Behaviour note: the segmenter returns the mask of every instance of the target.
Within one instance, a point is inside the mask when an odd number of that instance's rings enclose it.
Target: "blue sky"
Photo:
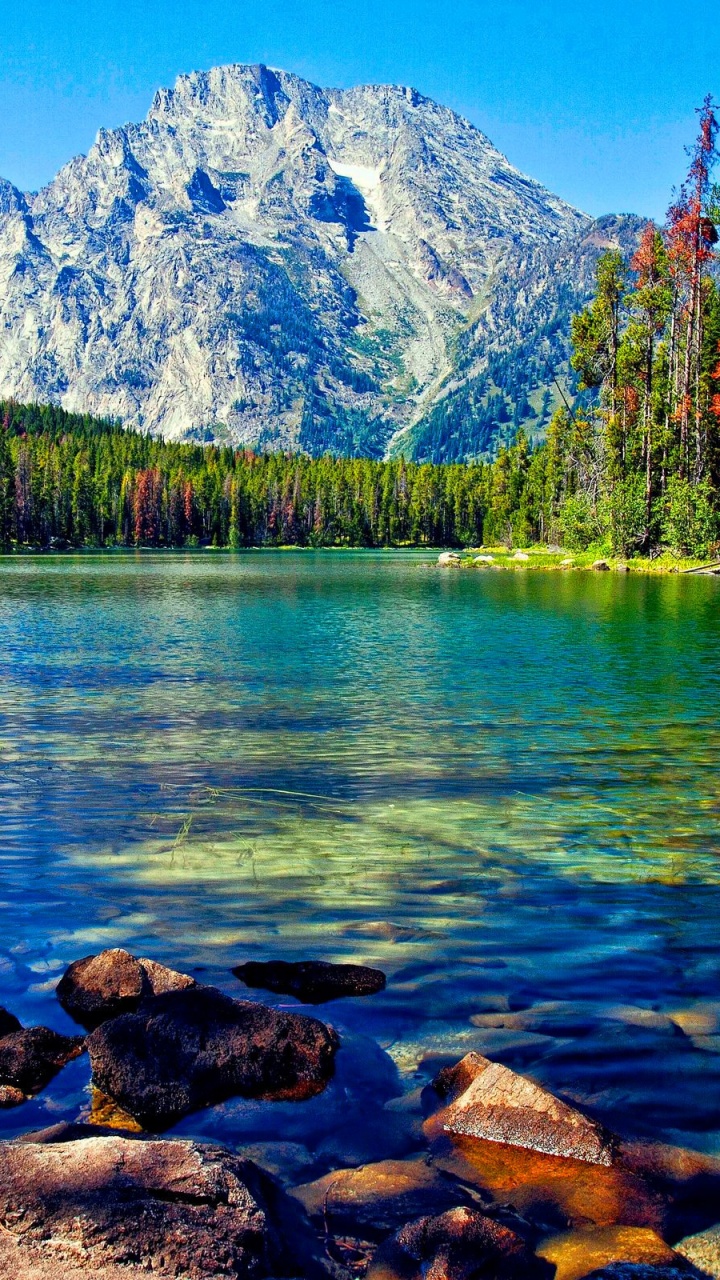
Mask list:
[[[686,163],[683,147],[695,135],[695,109],[708,91],[720,98],[720,24],[710,22],[711,5],[687,8],[661,0],[604,0],[603,5],[550,0],[444,0],[284,0],[83,0],[0,0],[0,174],[24,189],[37,189],[72,155],[88,150],[100,125],[111,127],[144,117],[156,86],[171,84],[178,73],[226,62],[262,62],[292,70],[321,84],[343,86],[361,82],[403,83],[454,107],[485,131],[516,165],[591,214],[631,211],[662,218],[672,186],[681,180]]]

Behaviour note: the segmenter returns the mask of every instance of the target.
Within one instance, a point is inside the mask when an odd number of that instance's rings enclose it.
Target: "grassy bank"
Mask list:
[[[693,571],[707,569],[718,562],[692,558],[680,558],[667,551],[652,559],[645,557],[625,558],[602,554],[597,548],[578,552],[563,550],[551,550],[543,546],[535,546],[518,550],[500,546],[483,546],[458,552],[458,566],[475,570],[498,569],[521,571],[542,571],[559,570],[565,572],[576,570],[588,570],[601,571],[594,567],[600,563],[606,566],[610,571],[639,573],[647,575],[687,573]]]

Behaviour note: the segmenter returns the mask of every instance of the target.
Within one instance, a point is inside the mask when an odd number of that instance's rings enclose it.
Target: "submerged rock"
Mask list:
[[[289,962],[279,960],[267,962],[248,962],[231,970],[249,988],[261,988],[275,993],[292,995],[304,1003],[316,1004],[350,996],[365,996],[377,993],[385,988],[386,980],[384,973],[378,969],[352,964],[336,964],[318,961]]]
[[[42,1026],[16,1030],[0,1039],[0,1106],[17,1105],[41,1091],[67,1062],[77,1057],[84,1051],[85,1041],[83,1037],[68,1037]]]
[[[449,1099],[449,1104],[426,1123],[426,1131],[432,1136],[439,1132],[487,1140],[602,1165],[611,1165],[613,1156],[613,1139],[600,1125],[531,1081],[499,1063],[493,1062],[476,1053],[469,1053],[454,1067],[443,1070],[435,1080],[434,1087],[440,1095]]]
[[[380,1239],[420,1215],[437,1213],[471,1201],[470,1195],[450,1179],[446,1178],[423,1159],[402,1161],[387,1160],[353,1169],[336,1170],[313,1182],[296,1187],[291,1193],[303,1206],[310,1217],[333,1234],[350,1233],[372,1239]]]
[[[477,1210],[462,1206],[450,1210],[438,1216],[422,1218],[403,1227],[394,1238],[382,1247],[367,1274],[369,1280],[444,1280],[531,1280],[535,1277],[552,1277],[553,1270],[550,1265],[534,1255],[524,1239],[514,1231],[493,1218]]]
[[[151,1131],[162,1131],[193,1110],[239,1095],[252,1098],[302,1100],[321,1092],[332,1074],[339,1040],[335,1031],[313,1018],[274,1010],[255,1003],[235,1001],[211,987],[197,986],[148,999],[136,1013],[125,1014],[99,1026],[88,1039],[94,1086]]]
[[[65,1265],[104,1276],[106,1267],[128,1268],[128,1275],[152,1272],[153,1276],[208,1280],[230,1277],[252,1279],[290,1272],[291,1257],[280,1227],[297,1216],[297,1208],[251,1163],[220,1148],[183,1141],[135,1140],[112,1136],[49,1144],[0,1143],[0,1223],[15,1239],[16,1276],[49,1262],[52,1276],[65,1275]],[[293,1242],[293,1253],[303,1274],[318,1274],[301,1233]]]
[[[3,1007],[0,1006],[0,1039],[13,1032],[21,1029],[21,1023],[15,1016]]]
[[[543,1243],[537,1252],[556,1268],[554,1280],[582,1280],[596,1269],[615,1263],[641,1263],[653,1266],[683,1264],[678,1256],[653,1229],[623,1226],[581,1228],[552,1237]]]
[[[146,958],[137,958],[121,948],[114,948],[77,960],[70,965],[57,985],[56,994],[64,1009],[78,1022],[89,1030],[93,1030],[107,1020],[128,1012],[135,1012],[143,998],[193,987],[197,984],[193,978]]]
[[[720,1223],[706,1230],[680,1240],[675,1246],[677,1253],[714,1280],[720,1280]]]

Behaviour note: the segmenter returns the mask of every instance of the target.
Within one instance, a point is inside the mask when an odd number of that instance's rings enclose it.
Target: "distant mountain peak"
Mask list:
[[[530,411],[566,355],[562,339],[548,340],[540,297],[582,296],[593,256],[591,220],[517,171],[473,124],[407,86],[385,85],[325,90],[289,72],[261,65],[233,64],[181,75],[172,89],[159,89],[143,122],[100,132],[88,155],[72,159],[43,191],[29,198],[0,182],[0,395],[59,402],[67,408],[120,417],[126,424],[174,436],[192,432],[254,445],[380,454],[388,448],[465,456],[492,446],[492,404],[504,395],[505,413],[515,413],[514,391],[503,387],[499,361],[519,344],[545,343],[533,389],[519,390]],[[458,436],[451,407],[462,402],[462,430]],[[530,272],[512,307],[505,296]],[[438,421],[451,421],[445,442]]]

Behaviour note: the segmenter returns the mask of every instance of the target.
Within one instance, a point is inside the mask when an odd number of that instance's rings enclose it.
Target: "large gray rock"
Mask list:
[[[531,1081],[499,1063],[491,1061],[476,1053],[469,1053],[454,1067],[443,1070],[434,1082],[436,1091],[448,1100],[448,1105],[428,1120],[426,1130],[431,1137],[441,1133],[485,1140],[603,1165],[612,1165],[614,1148],[612,1136],[600,1125]]]
[[[67,1062],[79,1056],[84,1050],[85,1042],[83,1037],[67,1037],[45,1027],[33,1027],[14,1031],[0,1039],[0,1106],[16,1105],[41,1091]]]
[[[293,1204],[251,1163],[220,1148],[183,1141],[147,1141],[105,1136],[50,1144],[0,1143],[0,1225],[13,1244],[9,1259],[14,1280],[35,1274],[64,1277],[66,1270],[98,1275],[139,1274],[195,1280],[219,1280],[230,1276],[254,1280],[270,1275],[291,1274],[299,1262],[303,1274],[317,1274],[310,1239]],[[287,1227],[293,1238],[291,1246],[283,1236]]]
[[[90,1031],[109,1019],[136,1010],[142,999],[171,991],[187,989],[196,985],[194,979],[147,958],[137,958],[123,949],[113,948],[75,961],[68,968],[57,985],[56,994],[63,1007],[74,1019]]]
[[[122,1015],[98,1027],[87,1040],[94,1085],[149,1130],[162,1131],[186,1113],[236,1095],[267,1099],[303,1100],[321,1092],[332,1075],[339,1042],[336,1032],[314,1018],[277,1011],[255,1003],[234,1001],[213,988],[200,986],[148,999],[136,1013]]]

